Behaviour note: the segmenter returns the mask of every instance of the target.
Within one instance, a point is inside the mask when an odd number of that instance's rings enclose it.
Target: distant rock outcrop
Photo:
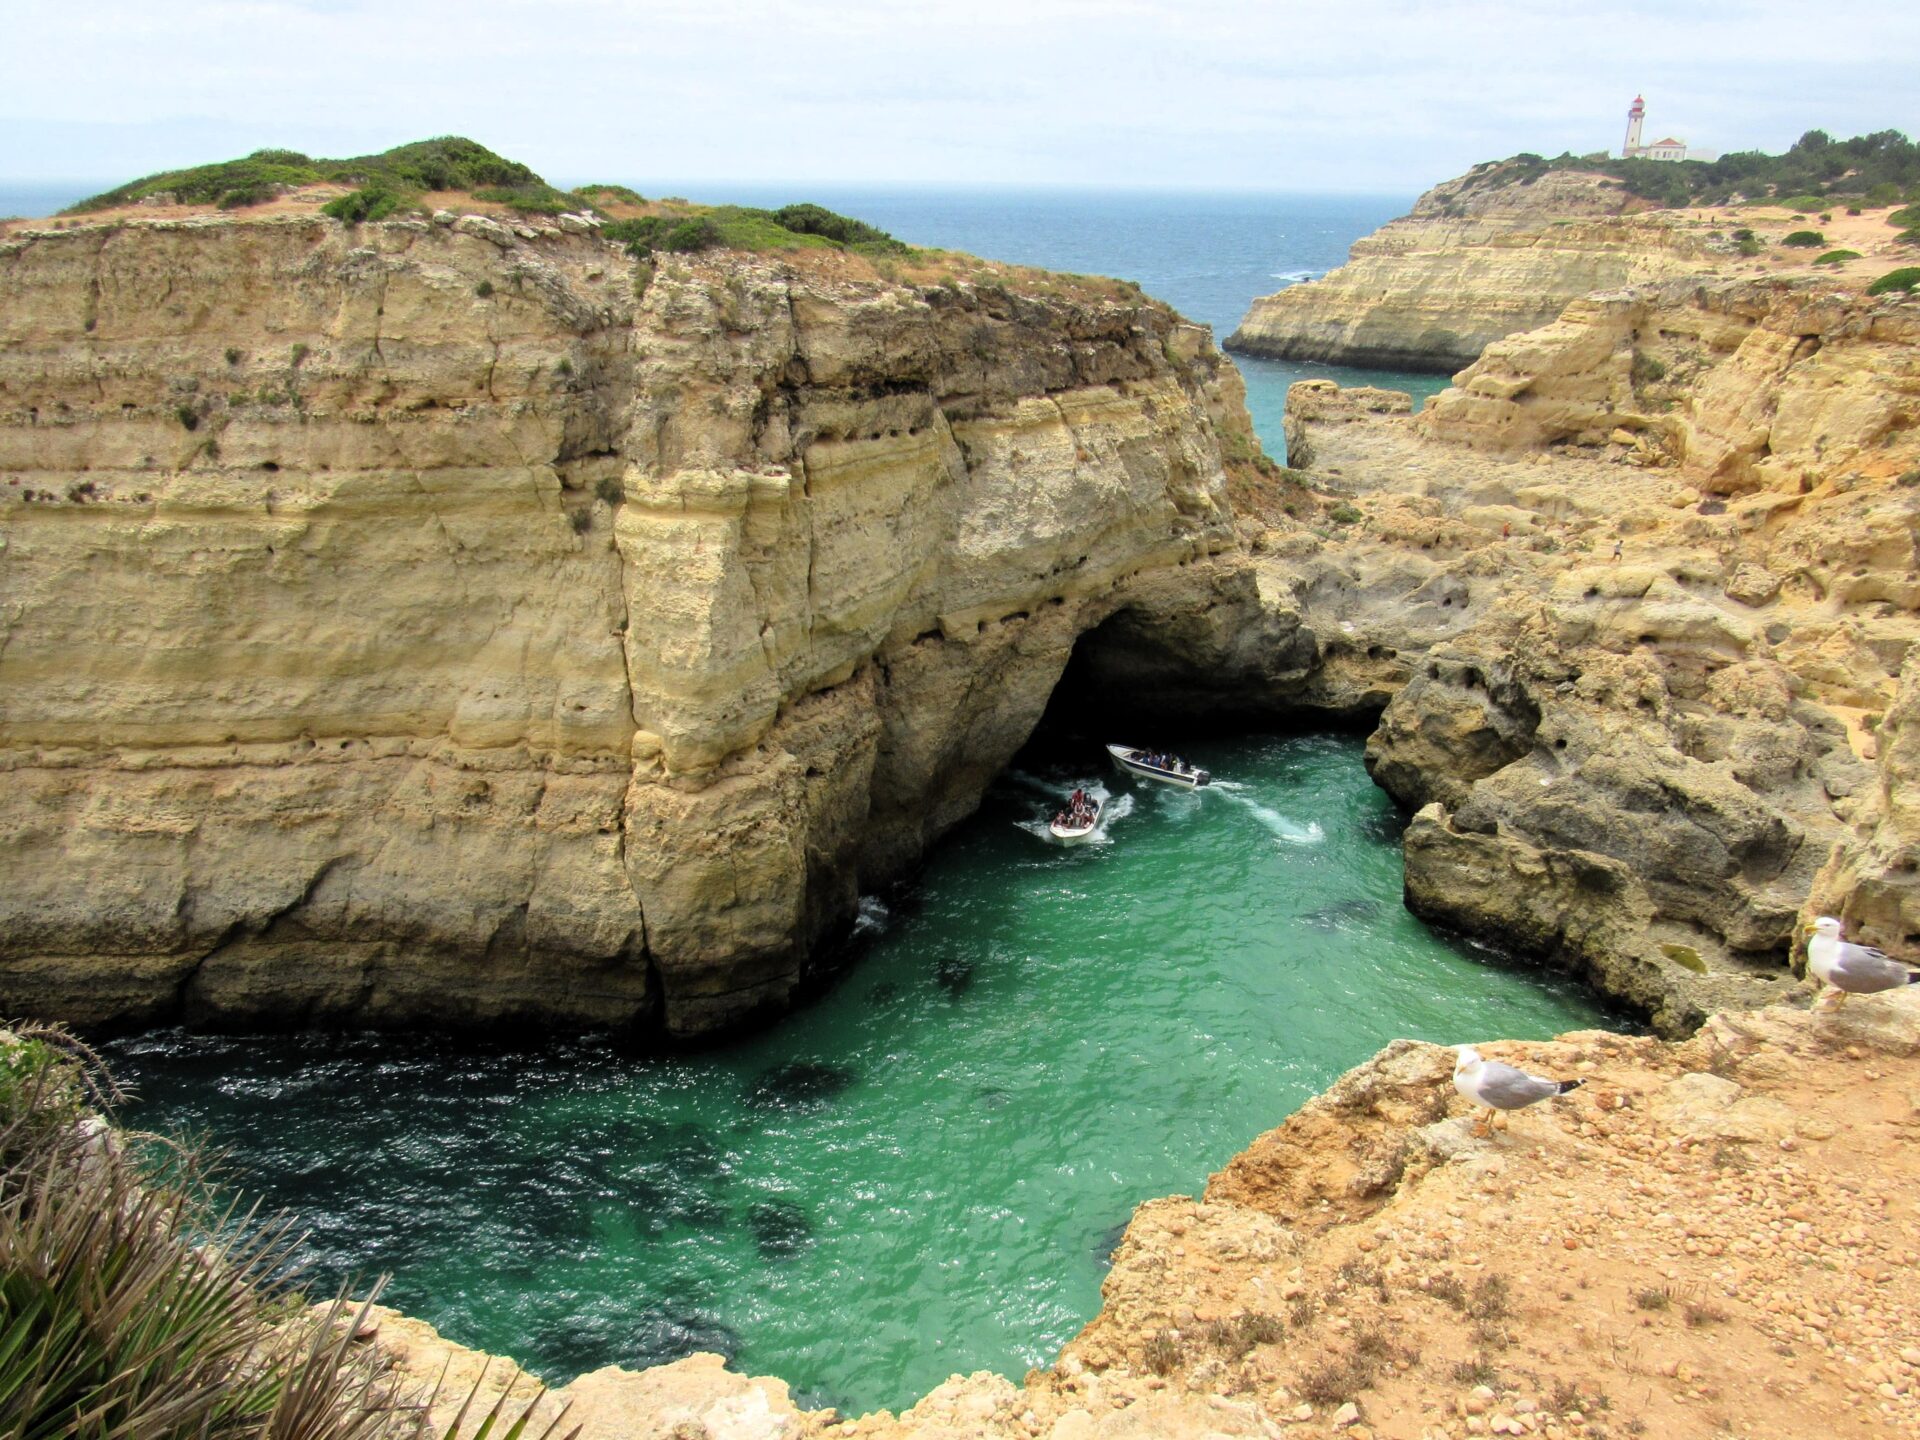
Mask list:
[[[1584,172],[1549,172],[1530,184],[1482,185],[1474,174],[1441,184],[1421,197],[1410,214],[1355,242],[1348,263],[1322,278],[1258,298],[1225,344],[1227,350],[1274,358],[1450,373],[1473,361],[1494,340],[1545,324],[1575,297],[1684,274],[1698,267],[1699,242],[1672,227],[1663,213],[1648,211],[1614,179]]]

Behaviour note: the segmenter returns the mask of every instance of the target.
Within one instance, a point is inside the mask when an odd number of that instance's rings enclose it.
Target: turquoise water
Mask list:
[[[1107,1254],[1136,1204],[1203,1186],[1209,1173],[1344,1070],[1400,1034],[1442,1041],[1550,1034],[1602,1018],[1574,986],[1441,941],[1402,909],[1398,815],[1363,773],[1357,739],[1311,736],[1192,743],[1185,752],[1219,777],[1210,793],[1138,786],[1092,763],[1012,774],[939,849],[909,894],[864,905],[852,970],[814,1005],[755,1038],[702,1054],[642,1061],[592,1039],[541,1040],[519,1049],[376,1036],[192,1037],[169,1031],[117,1043],[113,1057],[144,1094],[129,1124],[200,1132],[229,1152],[232,1172],[313,1227],[309,1253],[320,1282],[392,1271],[391,1299],[464,1343],[511,1353],[555,1381],[604,1363],[639,1365],[717,1348],[747,1371],[782,1375],[809,1400],[860,1409],[907,1404],[952,1372],[986,1367],[1013,1376],[1044,1362],[1095,1313]],[[1044,820],[1072,784],[1093,782],[1109,797],[1097,842],[1064,849],[1043,840]]]

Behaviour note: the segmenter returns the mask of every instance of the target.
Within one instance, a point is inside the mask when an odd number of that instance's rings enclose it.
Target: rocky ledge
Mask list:
[[[1147,657],[1243,646],[1259,604],[1228,508],[1222,452],[1255,454],[1237,377],[1200,330],[1130,288],[935,257],[914,274],[828,251],[634,259],[583,229],[449,214],[349,227],[312,213],[121,220],[11,230],[0,242],[0,847],[0,1009],[85,1023],[482,1023],[529,1019],[702,1033],[787,1002],[819,941],[973,806],[1039,718],[1079,634],[1118,617],[1117,642]]]
[[[1453,1440],[1490,1435],[1602,1440],[1609,1436],[1877,1437],[1911,1433],[1920,1420],[1920,1309],[1906,1279],[1920,1259],[1919,1175],[1920,995],[1903,991],[1824,1012],[1785,1007],[1714,1018],[1684,1044],[1587,1031],[1536,1044],[1493,1044],[1488,1052],[1540,1073],[1584,1079],[1580,1091],[1519,1114],[1499,1136],[1481,1136],[1451,1084],[1452,1050],[1398,1040],[1234,1159],[1197,1199],[1176,1196],[1140,1207],[1115,1255],[1100,1314],[1051,1366],[1015,1383],[985,1372],[951,1379],[901,1415],[798,1411],[781,1382],[734,1376],[711,1354],[643,1372],[598,1370],[540,1402],[545,1415],[565,1404],[585,1440],[781,1440],[840,1435],[879,1440],[1129,1440],[1133,1437],[1312,1436]],[[404,1373],[462,1394],[485,1360],[395,1316],[376,1337]]]
[[[1319,639],[1326,673],[1391,696],[1366,752],[1374,779],[1417,813],[1406,835],[1407,903],[1421,916],[1579,971],[1674,1035],[1715,1010],[1764,1003],[1791,983],[1800,923],[1821,912],[1843,916],[1855,937],[1907,955],[1920,945],[1920,830],[1910,797],[1920,756],[1920,682],[1903,664],[1920,630],[1920,305],[1771,280],[1644,290],[1576,302],[1552,326],[1496,344],[1418,417],[1381,395],[1307,381],[1290,397],[1290,448],[1343,524],[1273,529],[1260,541],[1262,590]]]

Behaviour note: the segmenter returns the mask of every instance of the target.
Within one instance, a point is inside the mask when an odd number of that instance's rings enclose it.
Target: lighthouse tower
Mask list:
[[[1645,111],[1644,97],[1636,95],[1628,112],[1628,123],[1623,151],[1623,158],[1633,158],[1642,151],[1642,127]]]

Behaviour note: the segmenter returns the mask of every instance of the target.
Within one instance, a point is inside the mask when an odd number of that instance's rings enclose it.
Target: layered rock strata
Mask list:
[[[1473,361],[1491,341],[1546,324],[1577,296],[1688,274],[1700,268],[1706,247],[1659,212],[1646,212],[1617,182],[1600,175],[1553,171],[1530,185],[1479,187],[1471,174],[1424,193],[1409,214],[1354,242],[1348,263],[1321,278],[1256,299],[1225,345],[1229,350],[1271,358],[1449,373]]]
[[[10,235],[0,249],[0,854],[0,1008],[82,1021],[477,1023],[521,1018],[705,1032],[791,996],[813,942],[850,915],[857,889],[898,875],[976,800],[1032,728],[1081,631],[1131,610],[1140,644],[1208,609],[1258,606],[1226,505],[1218,434],[1249,432],[1236,377],[1196,327],[1122,287],[939,277],[899,284],[839,255],[713,255],[636,263],[597,238],[523,225],[397,221],[348,229],[316,215],[107,223]]]

